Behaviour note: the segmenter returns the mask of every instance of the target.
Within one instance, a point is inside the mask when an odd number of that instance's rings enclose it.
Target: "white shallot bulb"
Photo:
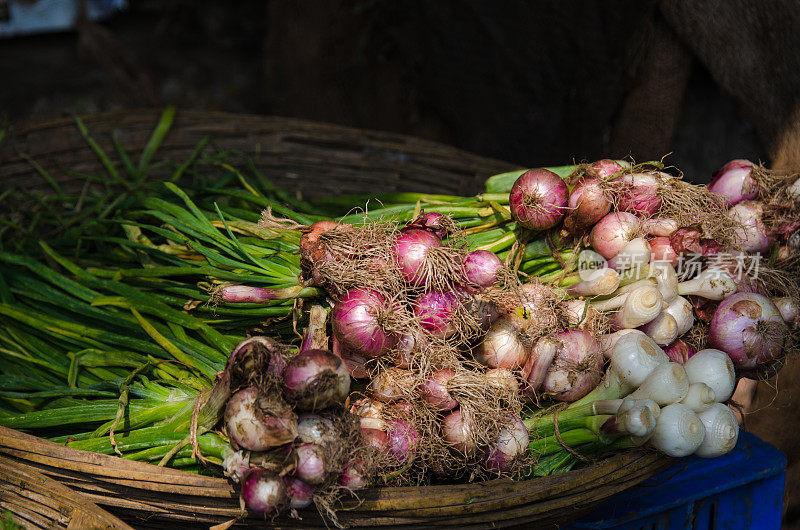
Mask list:
[[[637,330],[629,329],[623,329],[618,331],[600,336],[599,341],[603,353],[606,358],[610,359],[613,348],[621,337]]]
[[[633,269],[637,270],[650,261],[650,257],[651,251],[650,246],[644,238],[639,237],[633,239],[627,243],[617,255],[608,260],[608,266],[620,272]]]
[[[668,237],[678,229],[679,225],[677,221],[673,219],[663,218],[646,219],[643,224],[643,230],[650,235],[660,237]]]
[[[695,320],[692,304],[687,299],[681,296],[677,296],[672,300],[664,310],[664,312],[673,316],[678,326],[678,336],[682,336],[693,327]]]
[[[705,349],[690,357],[683,365],[691,384],[701,382],[709,386],[714,391],[716,401],[722,403],[728,400],[731,396],[735,387],[735,369],[729,356],[720,350],[712,349]]]
[[[704,426],[705,436],[702,442],[694,454],[701,457],[710,458],[720,456],[729,452],[734,448],[738,439],[739,426],[733,413],[729,407],[721,403],[715,403],[707,410],[698,414]]]
[[[656,262],[651,264],[649,270],[650,276],[655,278],[657,283],[656,287],[662,295],[663,301],[668,303],[675,299],[678,295],[678,279],[675,269],[671,263],[663,262]]]
[[[717,268],[710,268],[703,271],[693,279],[678,284],[678,294],[682,296],[690,295],[694,295],[713,300],[721,300],[736,292],[737,286],[735,282],[727,272]]]
[[[623,386],[630,390],[639,387],[646,378],[656,367],[669,361],[668,357],[652,339],[640,331],[633,331],[619,339],[613,349],[611,357],[611,369],[621,382]]]
[[[699,413],[709,409],[716,401],[714,390],[704,383],[699,382],[690,384],[687,395],[681,402],[697,413]]]
[[[657,366],[634,392],[629,396],[635,399],[650,399],[661,405],[666,405],[680,401],[685,398],[689,390],[689,383],[687,375],[682,365],[670,362]]]
[[[414,373],[409,370],[393,367],[382,372],[370,381],[370,388],[374,397],[385,402],[390,402],[398,400],[411,395],[415,392],[416,384],[416,377]]]
[[[629,409],[617,414],[616,420],[623,428],[624,432],[637,437],[642,437],[650,435],[653,431],[657,422],[657,417],[654,416],[650,408],[640,402]]]
[[[657,288],[653,287],[641,287],[631,292],[620,310],[611,317],[611,324],[615,329],[634,328],[644,325],[654,319],[661,312],[663,297]]]
[[[702,443],[705,435],[704,425],[695,412],[685,405],[678,403],[673,403],[663,408],[650,440],[651,445],[666,455],[676,457],[683,457],[694,453]]]
[[[500,390],[507,395],[518,395],[520,390],[519,386],[519,382],[516,375],[511,370],[504,368],[494,368],[486,371],[485,375],[487,383],[494,388]]]
[[[582,273],[582,280],[566,289],[571,296],[601,296],[611,294],[619,287],[620,279],[619,273],[612,268],[602,268]]]
[[[678,329],[678,325],[674,317],[663,310],[656,318],[639,328],[661,346],[665,346],[670,344],[679,336]]]

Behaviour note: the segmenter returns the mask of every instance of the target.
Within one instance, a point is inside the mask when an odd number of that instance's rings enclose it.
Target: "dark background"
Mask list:
[[[239,2],[131,0],[130,9],[97,24],[83,22],[72,32],[0,40],[0,111],[13,123],[45,120],[67,114],[172,104],[180,107],[297,117],[408,134],[450,144],[484,155],[533,166],[629,155],[640,161],[670,154],[666,161],[679,167],[692,181],[705,182],[711,172],[733,158],[766,159],[765,150],[736,101],[715,83],[706,68],[696,60],[679,72],[661,72],[662,79],[687,75],[686,89],[671,115],[650,118],[653,131],[619,131],[626,94],[637,85],[653,26],[662,22],[653,2],[413,2],[373,1]],[[664,139],[651,146],[641,140],[661,135]]]

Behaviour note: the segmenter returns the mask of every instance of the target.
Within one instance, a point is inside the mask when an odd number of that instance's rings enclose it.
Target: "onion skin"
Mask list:
[[[419,442],[419,435],[413,425],[408,421],[400,419],[387,420],[387,425],[388,443],[385,450],[395,459],[399,462],[405,463],[413,459]]]
[[[568,200],[568,211],[563,223],[565,229],[572,233],[578,233],[593,225],[611,211],[611,203],[606,197],[602,188],[600,179],[592,178],[581,178],[573,189]]]
[[[602,376],[603,358],[599,344],[590,332],[583,330],[566,330],[556,334],[557,352],[556,356],[542,383],[542,391],[554,399],[559,401],[570,402],[578,400],[587,394],[597,386]]]
[[[426,265],[428,249],[442,246],[441,239],[426,230],[412,229],[403,232],[397,237],[394,247],[394,257],[397,265],[404,279],[412,286],[423,286],[427,284],[429,279],[429,273]]]
[[[739,244],[744,251],[751,253],[759,252],[764,253],[768,251],[773,242],[773,238],[769,236],[767,229],[762,220],[763,208],[760,203],[753,201],[742,201],[728,211],[729,217],[739,224],[735,230],[735,235]]]
[[[325,480],[329,471],[326,466],[324,451],[319,445],[312,443],[304,443],[299,445],[294,449],[297,461],[297,465],[295,469],[294,476],[311,485],[317,485],[322,484]]]
[[[697,353],[696,349],[681,339],[678,339],[665,347],[664,348],[664,352],[669,358],[671,362],[683,364],[690,358]]]
[[[444,239],[447,234],[448,236],[447,218],[444,214],[436,212],[421,212],[419,216],[410,222],[405,227],[400,230],[407,231],[411,229],[419,229],[427,231],[433,234],[439,239]]]
[[[620,181],[624,186],[618,200],[618,209],[622,211],[648,216],[653,215],[658,212],[661,206],[661,199],[658,195],[658,182],[655,176],[651,174],[635,173],[624,175]]]
[[[513,185],[509,195],[509,202],[512,216],[521,226],[533,230],[545,230],[556,226],[563,218],[567,210],[568,199],[569,195],[568,187],[558,175],[546,169],[532,169],[522,174]]]
[[[347,369],[350,374],[351,378],[362,379],[370,377],[370,373],[366,366],[368,359],[356,353],[351,352],[343,348],[341,344],[336,337],[331,337],[331,352],[338,357],[344,362]]]
[[[380,323],[380,316],[381,312],[388,310],[385,298],[378,291],[363,289],[352,289],[341,298],[334,306],[331,316],[333,334],[345,349],[370,357],[379,357],[383,355],[396,344],[397,339],[395,335],[384,330]]]
[[[313,501],[314,487],[297,478],[288,476],[284,478],[284,484],[286,492],[290,500],[290,507],[296,509],[301,509],[310,505]]]
[[[526,343],[525,336],[516,325],[503,317],[494,322],[485,336],[475,355],[476,360],[491,368],[499,368],[516,369],[522,367],[526,362],[530,354],[530,350]]]
[[[633,214],[626,212],[614,212],[603,217],[594,227],[591,232],[590,239],[592,248],[606,259],[610,259],[616,256],[631,240],[635,238],[642,222]]]
[[[383,402],[392,402],[404,398],[414,391],[413,384],[415,376],[411,371],[394,367],[380,373],[370,381],[369,387],[373,396]]]
[[[452,335],[456,330],[452,323],[451,319],[458,306],[458,300],[456,296],[453,292],[445,292],[434,290],[421,294],[417,299],[414,305],[414,313],[419,319],[421,327],[429,333],[437,337],[446,338]]]
[[[253,468],[245,474],[242,483],[241,496],[250,511],[260,514],[269,514],[277,512],[289,504],[289,498],[281,478],[275,473],[259,468]]]
[[[498,434],[498,438],[494,445],[488,448],[484,456],[484,460],[483,465],[485,469],[494,472],[500,472],[509,470],[516,459],[525,453],[529,445],[530,437],[527,429],[521,418],[514,416],[501,428]]]
[[[239,391],[232,396],[227,403],[224,415],[224,422],[232,445],[237,449],[241,448],[253,451],[261,451],[288,443],[294,440],[297,435],[297,417],[288,406],[279,399],[271,400],[260,394],[256,388],[250,387]]]
[[[365,488],[368,484],[367,474],[362,461],[358,460],[353,460],[345,464],[337,481],[338,484],[352,491],[359,490]]]
[[[449,411],[458,406],[458,402],[451,396],[447,389],[447,383],[456,375],[454,370],[445,368],[437,371],[432,374],[429,379],[420,386],[420,395],[422,399],[436,410],[443,412]]]
[[[609,159],[600,159],[590,164],[591,168],[598,177],[603,178],[608,178],[625,169],[630,166],[626,162]]]
[[[755,166],[750,160],[736,159],[727,163],[714,173],[711,183],[708,186],[708,190],[724,197],[728,207],[733,206],[744,200],[748,200],[755,199],[758,193],[758,189],[755,181],[752,175],[752,171]]]
[[[504,267],[502,262],[498,256],[492,252],[485,250],[478,250],[468,253],[464,260],[463,268],[465,279],[468,285],[484,288],[492,286],[497,282]]]
[[[716,309],[710,325],[709,342],[712,347],[726,352],[737,368],[753,368],[770,361],[780,356],[788,333],[788,329],[777,307],[766,297],[756,293],[737,293],[722,301]]]
[[[445,441],[457,452],[466,455],[472,454],[476,450],[476,445],[473,438],[474,434],[472,425],[465,417],[461,410],[455,410],[446,415],[443,421],[443,433]]]
[[[650,262],[665,262],[670,264],[675,268],[680,262],[680,256],[673,248],[669,237],[655,237],[649,240],[651,252]]]
[[[284,390],[287,397],[294,402],[296,407],[301,410],[320,410],[335,404],[343,403],[349,393],[350,387],[350,375],[343,361],[328,350],[308,350],[300,353],[290,360],[284,372]]]

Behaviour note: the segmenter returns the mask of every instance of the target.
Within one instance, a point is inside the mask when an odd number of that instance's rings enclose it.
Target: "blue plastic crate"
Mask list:
[[[742,432],[735,449],[728,454],[714,459],[691,457],[683,459],[663,472],[647,480],[630,490],[612,498],[598,510],[566,527],[570,530],[588,529],[642,530],[690,529],[695,530],[750,529],[779,529],[781,524],[785,477],[786,457],[782,452],[752,435]]]

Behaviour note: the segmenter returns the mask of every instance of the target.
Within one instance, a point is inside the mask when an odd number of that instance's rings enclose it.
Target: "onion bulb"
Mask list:
[[[748,160],[736,159],[727,163],[714,173],[711,183],[708,186],[708,190],[724,197],[728,206],[733,206],[744,200],[756,199],[758,188],[752,174],[755,165]]]
[[[349,393],[350,387],[350,376],[346,366],[342,360],[329,351],[325,350],[307,350],[300,353],[290,360],[284,372],[283,383],[286,396],[293,402],[298,409],[311,411],[318,410],[343,402]]]
[[[641,227],[641,222],[638,217],[630,213],[624,212],[614,212],[603,217],[593,228],[590,236],[590,240],[592,248],[606,259],[610,259],[616,256],[630,241],[636,237]]]
[[[777,307],[765,296],[755,293],[737,293],[723,300],[716,309],[710,325],[709,340],[710,345],[727,353],[738,368],[752,368],[770,361],[781,355],[788,332],[786,325]]]
[[[347,350],[353,351],[369,357],[378,357],[386,353],[397,341],[397,337],[385,329],[382,323],[383,315],[389,311],[385,298],[378,291],[357,288],[349,291],[335,304],[331,314],[332,330],[334,335]]]
[[[698,457],[713,458],[730,452],[735,446],[738,439],[739,426],[733,413],[729,407],[721,403],[715,403],[707,410],[699,413],[698,416],[704,425],[705,435],[703,441],[695,452]]]
[[[254,451],[261,451],[288,443],[294,440],[297,435],[297,418],[290,407],[283,402],[279,397],[269,398],[263,395],[253,386],[239,391],[232,396],[227,403],[224,415],[224,420],[229,438],[233,447]]]
[[[513,185],[509,195],[509,203],[512,216],[521,226],[533,230],[545,230],[553,227],[559,223],[567,212],[569,191],[566,184],[557,174],[545,169],[532,169],[522,174]]]
[[[567,402],[575,401],[586,395],[597,386],[602,376],[603,357],[598,343],[589,331],[572,329],[559,332],[554,337],[557,347],[556,357],[546,374],[541,387],[542,391],[554,399]]]
[[[530,353],[530,347],[528,337],[514,324],[503,317],[494,322],[486,334],[481,344],[477,349],[475,357],[481,363],[492,368],[501,368],[516,369],[522,367],[526,362]]]
[[[691,384],[703,382],[714,391],[716,401],[725,402],[730,398],[734,391],[736,379],[734,366],[729,356],[720,350],[712,349],[704,349],[688,359],[683,365]]]
[[[680,403],[673,403],[663,408],[657,422],[650,441],[651,445],[668,456],[679,457],[687,456],[695,452],[702,443],[705,435],[704,425],[695,412],[685,405]]]
[[[241,496],[249,510],[258,514],[269,514],[276,513],[290,503],[282,478],[275,473],[259,468],[252,468],[245,476],[242,482]]]
[[[488,471],[499,472],[506,471],[512,467],[514,461],[527,451],[530,439],[528,431],[521,418],[515,416],[510,418],[500,429],[497,439],[493,445],[487,449],[484,458],[484,466]]]
[[[629,396],[635,399],[650,399],[661,405],[666,405],[680,401],[685,398],[689,390],[689,381],[685,370],[682,365],[675,363],[665,363],[655,367],[655,368],[635,391]]]
[[[420,387],[420,398],[436,410],[444,412],[454,409],[459,404],[448,391],[448,383],[456,374],[454,370],[446,368],[435,371],[431,375]]]

